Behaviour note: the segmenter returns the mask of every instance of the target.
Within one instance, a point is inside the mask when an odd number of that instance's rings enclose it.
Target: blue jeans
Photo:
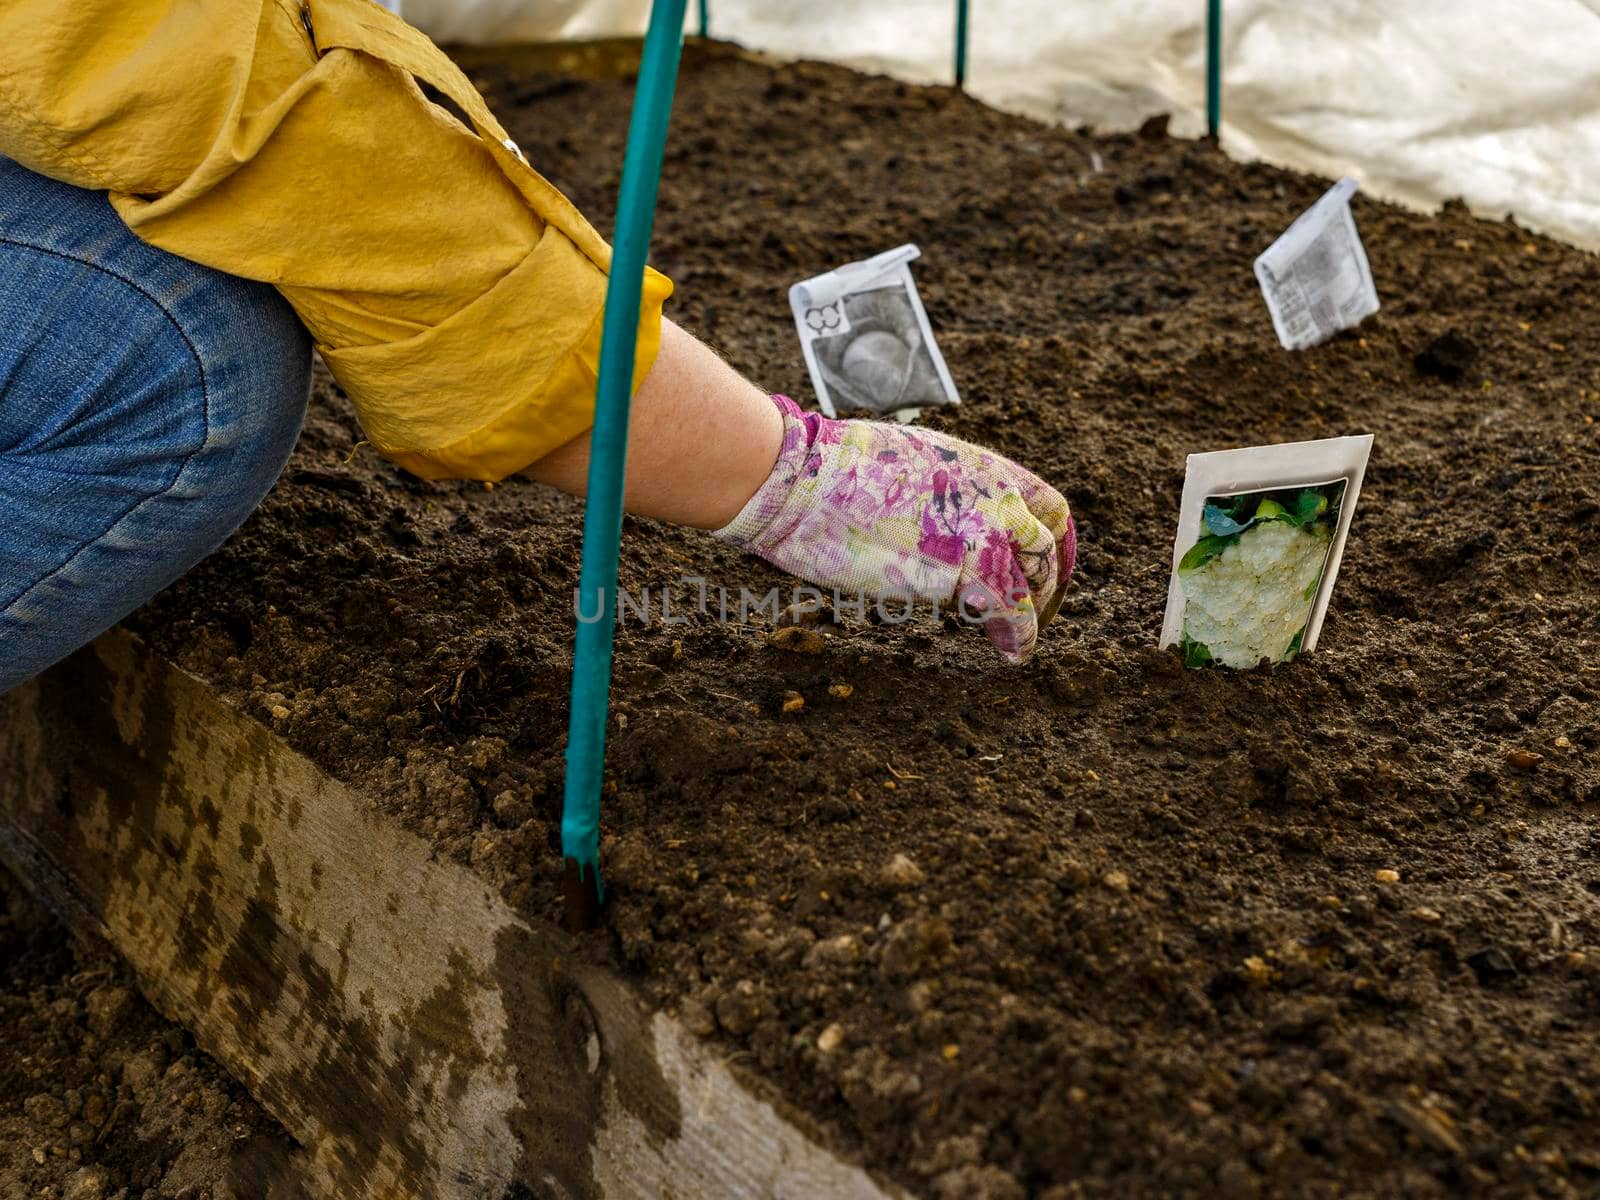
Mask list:
[[[106,630],[223,543],[266,495],[291,451],[303,420],[310,377],[310,340],[288,305],[273,288],[221,274],[143,244],[126,229],[104,196],[42,178],[0,157],[0,693],[25,680]]]

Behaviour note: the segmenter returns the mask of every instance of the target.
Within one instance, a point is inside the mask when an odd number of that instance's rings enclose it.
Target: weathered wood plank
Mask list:
[[[117,632],[0,701],[0,854],[76,927],[106,938],[128,959],[150,999],[238,1077],[305,1147],[314,1191],[340,1197],[498,1200],[514,1197],[880,1197],[896,1194],[811,1141],[664,1014],[648,1015],[620,980],[580,961],[558,929],[529,927],[467,868],[434,859],[430,847],[213,694],[205,684],[159,661],[133,638]]]

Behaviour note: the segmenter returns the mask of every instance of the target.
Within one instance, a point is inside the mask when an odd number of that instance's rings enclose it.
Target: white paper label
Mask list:
[[[1300,350],[1315,346],[1341,330],[1351,328],[1380,307],[1368,260],[1348,203],[1358,188],[1354,180],[1346,178],[1341,180],[1294,222],[1278,240],[1257,258],[1254,265],[1279,341],[1285,349]]]
[[[792,286],[789,297],[802,349],[820,405],[827,415],[835,416],[838,409],[861,408],[907,420],[923,407],[958,403],[958,394],[936,342],[908,265],[919,255],[918,247],[908,244],[866,260],[849,264]]]

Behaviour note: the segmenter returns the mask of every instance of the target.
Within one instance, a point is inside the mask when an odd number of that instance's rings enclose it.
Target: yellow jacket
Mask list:
[[[327,365],[356,405],[366,436],[386,455],[421,476],[499,479],[590,428],[609,247],[566,198],[525,163],[465,76],[425,37],[370,0],[0,0],[0,152],[39,173],[110,194],[111,204],[139,238],[188,259],[277,286],[308,326]],[[653,271],[645,280],[635,383],[648,371],[659,345],[660,311],[672,285]],[[446,95],[472,120],[476,133],[424,96],[419,81]]]

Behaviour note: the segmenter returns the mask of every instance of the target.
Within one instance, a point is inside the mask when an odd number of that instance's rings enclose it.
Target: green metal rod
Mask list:
[[[687,0],[655,0],[643,52],[624,158],[611,266],[604,310],[577,608],[577,625],[561,836],[567,867],[568,924],[590,924],[603,897],[598,858],[600,804],[612,655],[626,448],[643,281],[679,61]]]
[[[1222,0],[1208,0],[1207,29],[1207,123],[1209,135],[1214,139],[1219,136],[1221,113],[1221,46]]]
[[[969,19],[969,0],[957,0],[956,9],[955,58],[954,70],[955,74],[955,86],[959,89],[964,89],[966,79]]]
[[[703,39],[709,37],[709,0],[698,0],[698,36]]]

